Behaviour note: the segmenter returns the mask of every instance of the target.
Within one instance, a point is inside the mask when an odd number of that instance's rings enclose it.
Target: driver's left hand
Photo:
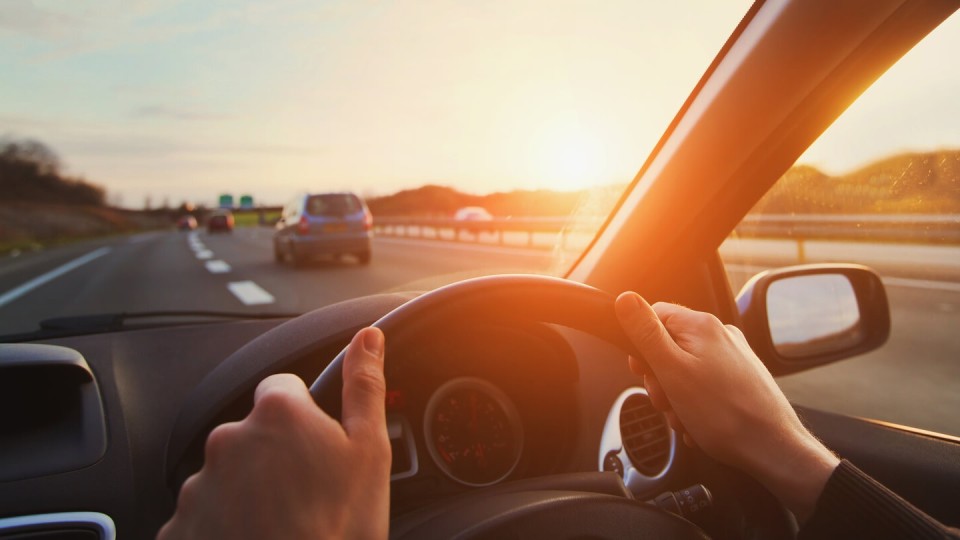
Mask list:
[[[389,525],[389,478],[391,454],[385,420],[385,384],[383,374],[384,337],[378,328],[365,328],[354,337],[343,362],[343,425],[326,414],[315,404],[302,380],[287,373],[266,378],[256,389],[253,411],[242,421],[219,425],[207,438],[204,467],[183,484],[173,518],[159,531],[158,540],[181,538],[325,538],[386,539]]]

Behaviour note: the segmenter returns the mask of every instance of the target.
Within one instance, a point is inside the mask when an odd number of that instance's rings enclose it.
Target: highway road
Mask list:
[[[160,232],[79,244],[24,255],[0,262],[0,334],[34,330],[36,321],[52,317],[97,313],[172,310],[217,310],[224,311],[301,313],[345,299],[392,290],[425,290],[464,278],[493,273],[547,271],[552,263],[549,253],[512,247],[474,246],[443,242],[435,243],[406,239],[375,239],[373,262],[364,267],[351,260],[310,262],[303,268],[275,264],[272,256],[271,229],[241,228],[230,234]],[[36,278],[80,259],[82,264],[11,299],[4,298]]]
[[[375,239],[373,262],[367,267],[350,260],[312,263],[301,269],[273,262],[269,229],[241,228],[230,234],[159,232],[78,243],[0,260],[0,335],[34,330],[39,319],[95,313],[171,310],[218,310],[247,312],[300,313],[344,299],[391,290],[425,290],[470,276],[506,272],[551,273],[553,262],[548,251],[432,240],[381,238]],[[782,389],[796,403],[960,436],[960,282],[912,279],[897,274],[885,277],[892,308],[893,328],[890,340],[883,348],[867,355],[779,379]],[[764,267],[732,264],[728,267],[733,288]]]

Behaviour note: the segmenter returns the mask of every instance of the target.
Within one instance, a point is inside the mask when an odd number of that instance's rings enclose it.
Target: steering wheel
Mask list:
[[[697,539],[708,538],[701,530],[686,520],[634,500],[613,473],[592,473],[605,478],[595,483],[608,485],[612,476],[621,487],[618,494],[616,489],[582,491],[563,488],[570,486],[562,481],[528,483],[528,489],[505,489],[501,486],[474,491],[434,508],[391,520],[391,538],[444,538],[477,539],[513,537],[518,538],[648,538]],[[622,330],[615,316],[613,296],[594,288],[564,279],[532,275],[501,275],[462,281],[422,295],[398,307],[374,323],[386,336],[386,363],[399,362],[403,355],[393,353],[406,336],[426,330],[441,331],[451,321],[491,320],[554,323],[585,332],[610,342],[638,357],[639,353]],[[315,400],[331,417],[340,419],[344,349],[322,372],[309,389]]]

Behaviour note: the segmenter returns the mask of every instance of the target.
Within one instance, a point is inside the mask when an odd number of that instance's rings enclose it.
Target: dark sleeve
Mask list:
[[[949,529],[921,511],[876,481],[844,459],[830,477],[817,503],[814,513],[800,531],[797,540],[869,538],[875,540],[888,539],[960,539],[960,533],[954,529]]]

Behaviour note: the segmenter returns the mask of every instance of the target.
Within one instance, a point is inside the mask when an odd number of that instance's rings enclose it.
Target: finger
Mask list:
[[[253,411],[249,412],[252,418],[267,417],[269,423],[276,421],[286,421],[295,416],[304,410],[312,411],[319,410],[302,379],[291,373],[278,373],[260,381],[253,393]]]
[[[242,429],[241,422],[229,422],[220,425],[213,429],[209,434],[205,443],[204,466],[207,469],[217,467],[222,459],[235,445]]]
[[[632,372],[638,375],[642,376],[647,374],[652,373],[646,363],[642,358],[635,357],[631,355],[628,358],[628,363],[630,367]]]
[[[665,302],[657,302],[650,307],[654,312],[663,325],[668,334],[676,340],[675,332],[691,325],[691,317],[696,316],[698,312],[693,311],[688,308],[676,304]]]
[[[666,411],[671,409],[671,405],[664,392],[659,382],[653,374],[644,374],[644,386],[653,405],[658,411]]]
[[[724,326],[729,333],[736,336],[743,336],[743,334],[739,327],[736,326],[732,324],[726,324]]]
[[[278,427],[283,428],[303,422],[315,422],[340,427],[317,406],[302,379],[292,374],[277,374],[266,378],[257,386],[254,396],[254,408],[244,421],[260,427]],[[220,428],[229,428],[229,425],[224,425]]]
[[[677,345],[668,333],[657,314],[646,301],[637,294],[632,292],[624,292],[617,299],[615,303],[615,311],[622,327],[635,346],[642,352],[648,365],[655,374],[671,368],[675,361],[683,358],[684,352]]]
[[[386,434],[385,405],[386,386],[383,371],[384,336],[379,329],[370,327],[362,330],[355,335],[345,355],[343,367],[343,426],[348,435],[352,437],[362,432]]]
[[[176,523],[176,516],[170,520],[166,522],[157,533],[156,540],[166,540],[185,537],[181,534],[177,534]]]
[[[302,379],[293,374],[287,373],[272,375],[266,378],[256,387],[254,397],[254,407],[261,405],[265,398],[269,400],[268,396],[279,396],[291,398],[295,400],[308,400],[312,402],[312,399]]]

